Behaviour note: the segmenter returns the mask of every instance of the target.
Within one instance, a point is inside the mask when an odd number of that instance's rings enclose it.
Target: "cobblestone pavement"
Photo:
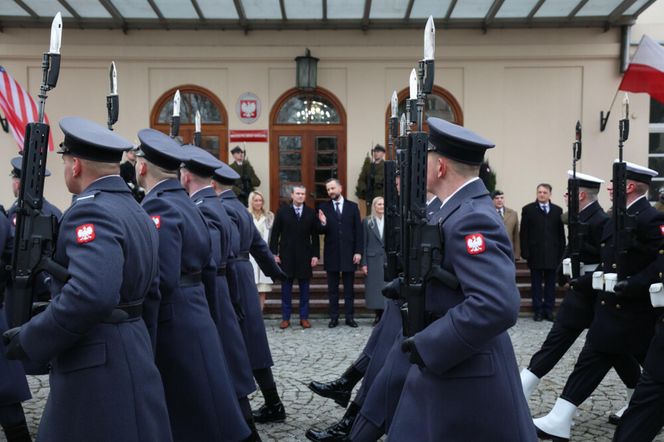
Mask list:
[[[322,428],[334,422],[343,415],[343,410],[331,401],[315,396],[305,385],[311,380],[331,380],[341,373],[355,358],[371,332],[370,319],[359,319],[360,327],[355,329],[342,325],[333,330],[327,329],[327,320],[312,319],[313,329],[303,330],[297,325],[284,331],[279,329],[277,320],[267,319],[266,324],[275,363],[274,373],[288,416],[284,423],[258,426],[264,440],[284,442],[305,441],[304,433],[313,423]],[[611,441],[613,427],[606,422],[607,416],[624,404],[624,389],[615,372],[611,371],[595,393],[580,407],[572,433],[572,441]],[[561,391],[567,376],[570,372],[583,342],[582,337],[548,376],[543,379],[538,390],[529,401],[532,414],[537,417],[547,413]],[[520,367],[524,367],[543,341],[550,327],[548,322],[535,323],[528,317],[522,317],[510,331]],[[48,392],[48,378],[29,376],[33,399],[24,404],[29,425],[34,435]],[[251,399],[255,408],[262,404],[262,397],[258,394]],[[654,440],[664,442],[664,433]]]

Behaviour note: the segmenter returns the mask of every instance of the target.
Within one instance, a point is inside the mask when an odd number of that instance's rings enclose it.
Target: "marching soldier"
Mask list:
[[[256,187],[260,186],[261,181],[257,176],[251,164],[245,157],[246,153],[238,146],[236,146],[231,150],[234,160],[229,166],[240,176],[234,182],[233,191],[245,207],[248,205],[248,196]]]
[[[355,362],[337,379],[327,383],[312,381],[308,386],[315,393],[323,397],[332,399],[342,407],[348,407],[342,418],[336,423],[322,430],[314,428],[308,429],[305,435],[309,440],[316,442],[343,442],[349,436],[354,423],[367,398],[368,393],[383,367],[390,351],[398,340],[396,351],[401,357],[400,344],[403,339],[402,333],[402,321],[400,310],[402,302],[398,300],[385,298],[385,307],[384,312],[379,322],[374,328],[362,352]],[[427,216],[430,222],[436,218],[441,206],[440,200],[434,195],[428,195],[427,210]],[[362,379],[360,388],[352,402],[348,406],[353,388]],[[374,399],[382,396],[374,393]],[[383,403],[382,397],[379,401],[382,407]]]
[[[622,379],[628,389],[634,389],[639,378],[639,370],[630,370],[624,367],[634,367],[634,360],[643,365],[655,325],[655,315],[649,299],[648,290],[651,283],[656,282],[652,276],[651,266],[664,246],[663,235],[664,215],[652,207],[647,200],[647,194],[652,177],[657,175],[656,171],[631,163],[626,163],[626,202],[627,214],[634,217],[633,240],[626,250],[625,266],[621,269],[628,279],[616,283],[613,290],[601,282],[602,289],[597,291],[593,320],[589,328],[585,344],[577,359],[576,364],[552,410],[546,416],[533,420],[541,437],[556,437],[562,440],[569,440],[572,420],[578,406],[592,393],[612,367],[622,367],[623,372]],[[605,226],[601,239],[601,260],[596,277],[587,274],[570,282],[574,291],[587,291],[602,274],[616,274],[619,252],[615,247],[614,224],[612,219]]]
[[[12,190],[15,198],[18,198],[20,187],[22,163],[22,156],[18,156],[11,159],[10,161],[12,168],[10,175],[12,179]],[[62,213],[58,208],[44,198],[42,208],[42,212],[47,215],[53,215],[59,220],[62,218]],[[7,212],[7,216],[10,222],[12,235],[13,236],[16,225],[16,212],[18,208],[17,201],[15,201]],[[46,168],[45,175],[47,178],[52,173]]]
[[[65,136],[60,152],[63,156],[65,182],[69,191],[78,196],[61,221],[54,260],[67,269],[70,276],[66,282],[55,282],[53,299],[45,310],[20,327],[9,330],[4,335],[8,358],[43,363],[50,361],[50,394],[40,423],[38,439],[42,441],[108,440],[136,441],[155,440],[172,441],[161,377],[154,363],[154,356],[146,324],[140,316],[157,310],[144,308],[143,304],[154,306],[149,289],[158,276],[158,236],[153,223],[132,197],[131,193],[118,174],[122,152],[131,148],[132,144],[98,124],[76,117],[66,117],[59,124]]]
[[[370,161],[367,157],[364,163],[356,187],[356,196],[364,200],[367,208],[366,213],[368,216],[371,212],[371,203],[376,196],[384,196],[385,177],[384,166],[384,159],[386,152],[385,147],[377,143],[372,150],[372,157]]]
[[[627,408],[619,420],[614,437],[614,442],[650,441],[654,439],[664,424],[664,416],[662,412],[664,401],[664,283],[664,249],[660,249],[658,257],[654,264],[649,267],[654,274],[652,278],[658,282],[650,286],[649,290],[651,303],[658,317],[655,327],[655,334],[650,344],[641,376]]]
[[[437,118],[429,118],[429,148],[427,172],[427,188],[443,202],[439,217],[445,252],[441,266],[445,270],[456,275],[459,285],[454,289],[433,278],[427,282],[426,299],[429,320],[427,327],[404,341],[401,348],[407,355],[410,365],[388,435],[389,440],[441,441],[453,434],[457,440],[505,440],[532,441],[536,439],[526,401],[521,392],[516,360],[507,330],[516,322],[521,299],[516,286],[513,252],[501,219],[494,209],[489,193],[478,176],[485,150],[494,147],[491,143],[466,129]],[[463,425],[468,422],[472,415],[472,425]]]
[[[199,147],[191,146],[183,146],[189,150],[189,157],[181,170],[180,180],[194,202],[205,218],[213,241],[213,252],[215,264],[215,284],[210,284],[215,289],[213,294],[208,294],[208,300],[213,319],[218,329],[239,403],[245,420],[252,431],[253,440],[260,441],[254,422],[248,396],[256,390],[248,354],[238,321],[244,320],[244,314],[240,305],[239,295],[237,291],[230,292],[226,275],[228,257],[238,255],[240,244],[240,240],[237,227],[230,219],[211,184],[215,169],[222,168],[232,180],[238,176],[230,167]]]
[[[284,421],[286,417],[285,410],[278,393],[271,369],[273,363],[259,302],[258,294],[253,277],[253,268],[249,260],[250,252],[263,272],[274,279],[284,279],[286,276],[276,263],[269,248],[256,229],[250,214],[231,190],[235,180],[226,167],[215,169],[214,183],[224,208],[239,230],[240,246],[236,255],[228,259],[227,271],[230,291],[239,293],[242,310],[246,316],[240,325],[249,356],[254,377],[265,399],[265,404],[253,413],[254,420],[259,423]]]
[[[170,137],[153,129],[143,129],[138,134],[140,142],[137,165],[138,183],[148,191],[141,204],[153,221],[159,236],[159,281],[150,288],[161,295],[156,337],[156,362],[162,376],[174,441],[209,440],[233,442],[246,439],[251,433],[242,416],[217,330],[211,316],[202,280],[203,274],[211,263],[212,245],[205,220],[177,179],[177,171],[185,157],[186,150]]]

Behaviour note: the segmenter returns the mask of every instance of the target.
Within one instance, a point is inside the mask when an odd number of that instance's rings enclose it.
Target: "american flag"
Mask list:
[[[0,108],[4,114],[12,134],[19,147],[19,151],[23,151],[25,130],[28,123],[38,121],[38,109],[37,105],[30,95],[14,80],[2,66],[0,66]],[[52,135],[49,131],[49,150],[54,150]],[[48,125],[48,118],[45,114],[45,121]]]

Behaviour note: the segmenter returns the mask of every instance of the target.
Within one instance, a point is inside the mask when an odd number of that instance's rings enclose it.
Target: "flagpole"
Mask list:
[[[621,89],[617,88],[612,101],[606,114],[606,116],[604,116],[604,111],[600,111],[600,131],[602,132],[605,130],[611,110],[615,102],[617,95]]]

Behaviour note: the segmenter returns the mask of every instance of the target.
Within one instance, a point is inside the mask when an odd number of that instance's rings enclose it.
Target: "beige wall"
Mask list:
[[[295,86],[295,56],[302,55],[307,46],[319,60],[319,84],[336,95],[347,113],[348,195],[352,200],[356,178],[371,143],[384,141],[384,116],[392,90],[406,87],[409,72],[421,55],[421,31],[265,31],[261,32],[165,31],[90,31],[65,28],[63,33],[62,66],[58,87],[50,93],[46,109],[52,123],[67,115],[82,115],[104,124],[106,120],[107,67],[115,59],[119,74],[120,116],[116,131],[132,141],[137,131],[148,125],[151,108],[164,91],[180,84],[196,84],[211,90],[222,100],[229,115],[229,129],[268,129],[270,109],[281,94]],[[583,29],[493,30],[486,32],[463,30],[438,30],[436,84],[452,92],[463,109],[465,125],[497,143],[488,156],[498,176],[498,186],[506,193],[508,205],[517,209],[534,199],[536,183],[546,181],[554,186],[554,202],[561,204],[570,161],[575,122],[580,118],[584,127],[584,157],[578,170],[609,179],[611,163],[617,152],[617,127],[620,99],[615,103],[607,131],[599,132],[599,111],[606,110],[621,78],[618,70],[619,30]],[[40,68],[41,52],[47,48],[48,31],[8,28],[0,40],[0,58],[4,67],[36,96],[41,76]],[[631,94],[632,133],[625,151],[627,160],[643,163],[647,161],[648,96]],[[237,97],[248,90],[262,99],[262,114],[257,122],[248,126],[240,122],[234,111]],[[66,209],[70,199],[62,182],[61,161],[51,154],[48,166],[54,173],[47,183],[46,196],[55,204]],[[260,189],[269,196],[269,143],[248,143],[251,160],[263,182]],[[0,162],[9,170],[8,159],[16,153],[16,144],[8,134],[0,133]],[[12,199],[8,176],[0,191],[0,202],[10,205]],[[62,138],[59,128],[53,127],[56,143]],[[631,39],[638,41],[640,31],[636,26]]]

